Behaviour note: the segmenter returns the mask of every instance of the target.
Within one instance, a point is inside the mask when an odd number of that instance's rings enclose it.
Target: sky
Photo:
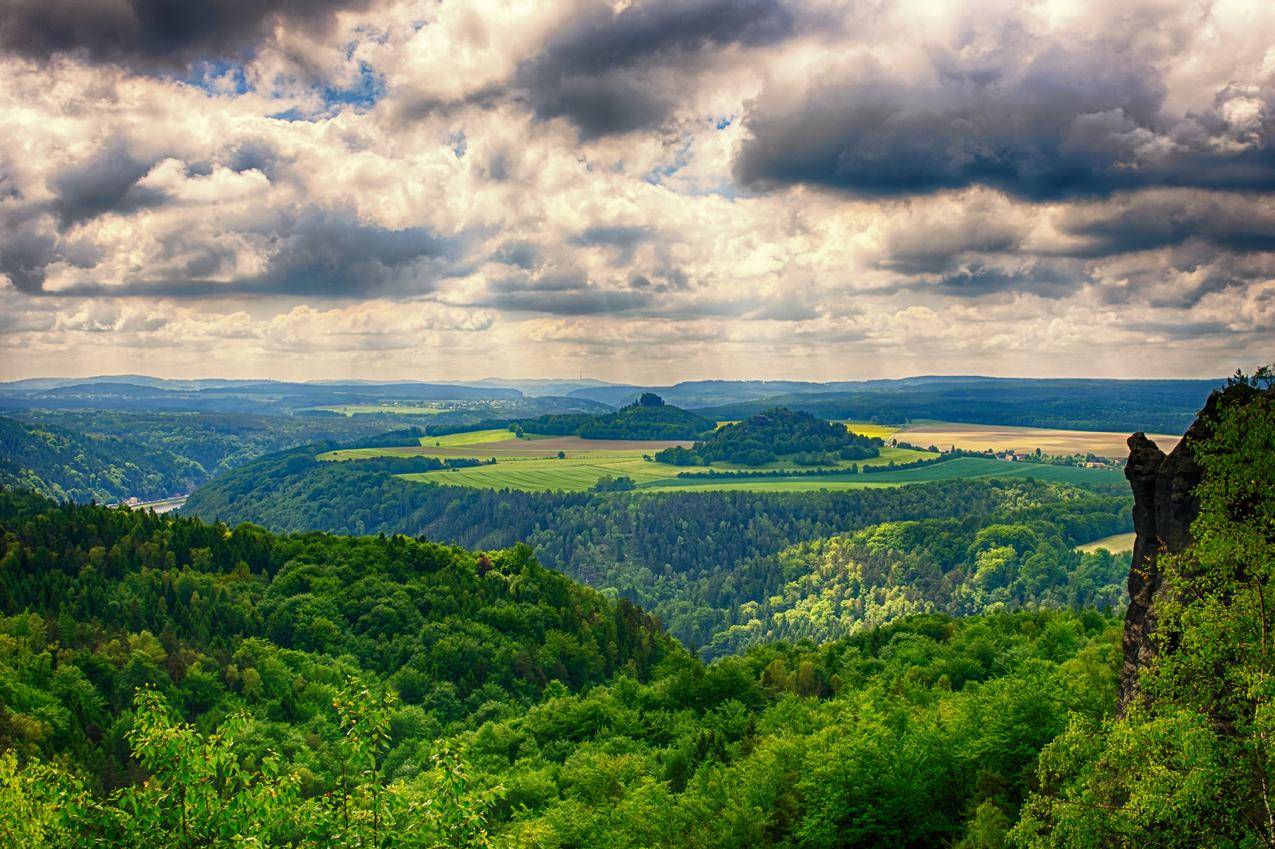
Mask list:
[[[1275,358],[1275,3],[1122,0],[925,2],[790,0],[425,2],[414,0],[7,0],[0,9],[0,378],[133,372],[172,377],[447,379],[586,376],[651,384],[698,378],[841,379],[975,373],[1012,376],[1219,377]]]

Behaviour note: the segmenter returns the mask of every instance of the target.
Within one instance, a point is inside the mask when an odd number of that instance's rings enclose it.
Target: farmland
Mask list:
[[[469,457],[497,460],[493,465],[405,474],[402,478],[416,482],[489,489],[514,489],[528,491],[579,491],[588,489],[604,478],[630,477],[638,490],[681,491],[727,490],[770,491],[806,491],[875,488],[929,481],[986,477],[1010,477],[1074,483],[1103,483],[1123,480],[1119,472],[1003,461],[963,456],[925,467],[865,473],[852,470],[850,462],[843,464],[844,472],[806,475],[790,461],[778,461],[753,472],[791,471],[792,475],[702,478],[678,477],[681,472],[730,471],[741,468],[722,463],[709,468],[699,466],[681,467],[645,459],[664,448],[690,443],[659,440],[590,440],[567,436],[533,436],[514,438],[505,430],[485,430],[422,439],[420,445],[343,449],[319,455],[321,461],[344,461],[385,457]],[[935,457],[932,453],[886,446],[878,457],[857,462],[858,466],[886,466]]]
[[[1116,554],[1131,551],[1137,534],[1131,532],[1109,536],[1078,546],[1077,550],[1087,553],[1091,553],[1100,550],[1106,550]]]
[[[1123,432],[1098,432],[940,422],[915,422],[893,434],[893,438],[918,446],[936,446],[942,449],[954,448],[975,451],[994,450],[1030,453],[1038,448],[1046,454],[1059,455],[1088,454],[1111,458],[1124,458],[1128,452],[1126,441],[1130,434]],[[1171,451],[1181,437],[1162,434],[1147,434],[1165,452]]]

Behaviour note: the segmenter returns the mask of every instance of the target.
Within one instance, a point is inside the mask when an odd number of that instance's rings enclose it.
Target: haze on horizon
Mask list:
[[[161,376],[450,380],[576,376],[652,384],[707,378],[834,380],[933,374],[1105,377],[1218,377],[1269,359],[1275,339],[1275,5],[1258,2],[828,2],[824,0],[676,0],[424,3],[419,0],[208,0],[183,17],[141,0],[11,0],[0,14],[0,379],[133,373]]]

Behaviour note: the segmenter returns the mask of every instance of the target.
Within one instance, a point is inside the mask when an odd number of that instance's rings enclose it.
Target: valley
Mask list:
[[[998,843],[1071,810],[1071,798],[1113,800],[1082,786],[1041,784],[1061,746],[1103,745],[1115,712],[1136,515],[1116,432],[923,420],[892,425],[771,406],[731,419],[681,409],[648,392],[621,407],[473,419],[371,412],[257,416],[129,410],[24,411],[7,429],[0,502],[0,814],[24,803],[69,835],[100,834],[120,846],[137,830],[172,836],[185,828],[304,830],[312,843],[421,847],[622,846],[789,846],[826,827],[830,845],[853,845],[857,817],[884,817],[909,845],[970,846],[963,836],[990,834]],[[1230,470],[1206,503],[1254,505],[1247,480],[1273,472],[1260,459],[1267,409],[1236,407],[1204,462]],[[114,486],[171,488],[185,473],[191,495],[111,507],[45,499],[79,485],[80,502]],[[725,786],[793,812],[772,841],[766,819]],[[251,784],[223,786],[213,763],[241,763]],[[458,811],[499,843],[456,835]],[[395,844],[382,827],[427,836]],[[1230,398],[1255,398],[1248,383],[1229,386]],[[224,798],[257,812],[242,821]],[[855,791],[826,792],[844,778]],[[1148,459],[1128,471],[1145,479]]]

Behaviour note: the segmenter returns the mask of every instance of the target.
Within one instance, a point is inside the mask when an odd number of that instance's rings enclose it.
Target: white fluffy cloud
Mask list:
[[[105,0],[61,0],[45,9],[21,2],[0,17],[0,308],[1,376],[122,371],[305,378],[374,372],[377,377],[449,378],[579,373],[636,381],[702,377],[864,377],[926,372],[1213,376],[1269,358],[1275,337],[1275,13],[1261,3],[857,3],[745,0],[594,2],[318,2],[306,21],[268,3],[255,20],[202,34],[154,32],[108,45],[89,32],[44,38],[52,12],[104,12]]]

